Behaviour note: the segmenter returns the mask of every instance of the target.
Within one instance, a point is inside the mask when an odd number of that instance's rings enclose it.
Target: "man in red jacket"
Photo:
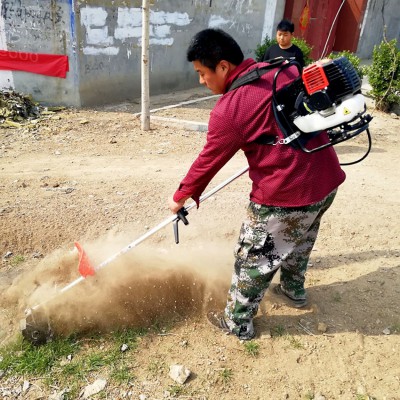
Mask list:
[[[339,185],[346,179],[332,146],[313,153],[307,153],[288,145],[278,143],[284,136],[275,119],[272,107],[272,81],[277,68],[272,69],[255,81],[231,91],[228,90],[236,79],[254,68],[267,65],[263,63],[258,64],[252,59],[245,59],[237,42],[229,35],[220,29],[206,29],[194,35],[187,52],[187,58],[198,73],[200,83],[206,85],[214,94],[222,94],[210,115],[207,142],[169,202],[170,210],[175,213],[184,206],[186,199],[193,198],[199,206],[200,195],[218,171],[241,149],[245,154],[249,165],[249,176],[252,181],[248,217],[243,223],[235,251],[235,265],[225,310],[220,312],[213,311],[207,314],[209,321],[215,326],[226,332],[235,334],[239,339],[248,340],[254,337],[253,317],[257,314],[259,305],[276,272],[280,269],[280,284],[275,287],[276,292],[283,295],[297,307],[305,307],[307,300],[304,285],[308,260],[318,232],[321,217],[332,203]],[[298,69],[291,65],[279,74],[277,85],[278,91],[298,77]],[[321,145],[328,140],[324,133],[310,140],[316,145]],[[275,144],[264,144],[260,137],[276,137]]]

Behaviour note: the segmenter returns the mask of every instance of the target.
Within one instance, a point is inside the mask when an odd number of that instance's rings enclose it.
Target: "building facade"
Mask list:
[[[140,96],[142,15],[141,0],[0,0],[1,9],[0,26],[0,87],[31,95],[34,99],[43,103],[80,107],[132,100]],[[246,57],[254,57],[254,51],[266,35],[274,37],[276,25],[285,15],[297,23],[305,6],[309,7],[309,20],[306,29],[300,33],[316,41],[315,26],[321,26],[321,19],[329,9],[328,18],[324,17],[324,29],[318,31],[320,43],[326,43],[326,37],[342,0],[193,0],[189,1],[169,0],[152,0],[150,10],[150,94],[160,94],[198,86],[198,80],[190,64],[186,60],[186,49],[193,34],[207,27],[216,27],[226,30],[238,41]],[[349,2],[361,3],[361,9],[357,18],[357,29],[353,29],[351,46],[364,58],[370,58],[374,44],[380,43],[384,25],[394,26],[386,32],[392,36],[399,38],[398,0],[345,0]],[[339,20],[329,41],[329,50],[335,49],[335,37],[349,37],[344,28],[344,23]],[[64,72],[59,70],[66,65],[58,63],[64,60],[66,56],[69,63]],[[374,16],[378,9],[381,17],[378,22]],[[341,47],[350,45],[342,39]]]

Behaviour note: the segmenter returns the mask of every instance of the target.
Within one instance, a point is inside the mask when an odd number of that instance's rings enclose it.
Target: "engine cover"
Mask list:
[[[291,145],[295,148],[299,148],[306,152],[311,153],[342,142],[356,136],[366,130],[370,139],[368,127],[372,117],[366,114],[365,98],[361,93],[361,80],[351,62],[345,57],[318,61],[306,67],[302,72],[298,66],[301,75],[288,85],[277,91],[276,86],[277,78],[286,65],[282,65],[274,77],[273,86],[273,109],[279,126],[284,136],[282,143]],[[306,146],[311,139],[326,131],[329,142],[313,147]],[[289,63],[287,67],[294,65]]]
[[[340,102],[340,100],[361,91],[361,80],[350,61],[345,57],[341,57],[332,60],[328,59],[319,61],[303,69],[302,79],[308,96],[308,101],[311,107],[318,110],[324,109],[330,101],[331,104]]]
[[[365,110],[365,102],[363,94],[357,94],[346,99],[342,100],[338,106],[334,105],[329,109],[326,109],[325,112],[321,112],[317,111],[304,116],[299,116],[294,119],[293,122],[302,132],[309,133],[336,127],[343,123],[352,121],[354,119]]]

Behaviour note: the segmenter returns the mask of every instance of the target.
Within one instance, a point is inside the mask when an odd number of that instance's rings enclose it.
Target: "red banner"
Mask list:
[[[17,52],[0,50],[0,70],[16,70],[28,72],[61,78],[65,78],[66,74],[69,70],[68,56],[63,55],[45,54],[35,53]]]

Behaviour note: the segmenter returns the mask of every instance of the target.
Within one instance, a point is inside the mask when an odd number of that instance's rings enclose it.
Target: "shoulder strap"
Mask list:
[[[231,91],[237,88],[250,83],[259,79],[263,75],[272,69],[277,67],[281,65],[285,62],[285,59],[279,58],[271,61],[271,63],[267,65],[260,68],[256,68],[250,71],[245,74],[234,80],[227,92]]]

